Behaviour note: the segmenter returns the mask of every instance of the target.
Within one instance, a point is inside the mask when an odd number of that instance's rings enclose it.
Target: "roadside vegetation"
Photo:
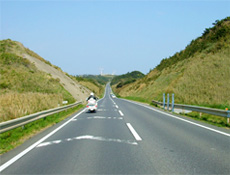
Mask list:
[[[161,71],[166,68],[170,67],[175,64],[184,60],[188,59],[192,57],[196,57],[196,55],[201,53],[204,57],[208,54],[212,54],[213,55],[220,52],[221,50],[230,48],[229,47],[230,31],[230,17],[228,17],[222,20],[217,20],[212,24],[215,25],[211,28],[206,28],[202,36],[197,38],[197,39],[191,41],[191,42],[183,51],[179,52],[168,58],[163,59],[160,64],[155,68],[160,71]]]
[[[38,60],[42,61],[51,66],[55,68],[64,73],[58,66],[53,65],[48,61],[43,58],[36,53],[27,48],[25,48],[20,42],[9,40],[11,39],[6,39],[8,40],[4,40],[0,41],[0,53],[12,53],[18,56],[23,57],[23,54],[27,54],[33,57],[38,59]]]
[[[230,108],[230,99],[229,101],[230,93],[230,68],[230,17],[219,21],[218,20],[214,23],[214,27],[205,30],[202,36],[192,41],[185,49],[169,58],[163,59],[161,63],[144,77],[120,88],[113,86],[113,91],[123,97],[139,97],[148,100],[149,104],[153,99],[155,100],[162,101],[162,94],[165,93],[175,94],[175,103],[194,105],[210,107],[222,109]]]
[[[82,85],[86,87],[96,94],[98,97],[102,98],[104,94],[105,89],[105,85],[110,81],[111,81],[111,80],[113,76],[109,76],[93,75],[76,75],[78,76],[74,76],[75,81],[76,80]]]
[[[59,79],[55,79],[50,75],[46,73],[40,71],[30,62],[26,59],[13,53],[14,52],[22,52],[16,48],[22,48],[17,43],[10,40],[4,40],[0,42],[0,82],[0,122],[16,118],[40,111],[56,107],[62,105],[62,101],[67,101],[72,104],[75,101],[71,94],[65,90],[61,84]]]
[[[125,85],[119,88],[115,86],[112,86],[114,92],[122,97],[140,100],[144,98],[147,103],[151,103],[152,100],[162,101],[163,93],[175,94],[175,103],[193,105],[215,108],[222,109],[230,108],[230,52],[230,16],[222,20],[217,20],[213,23],[213,27],[205,29],[202,36],[194,40],[183,50],[174,54],[173,56],[163,59],[160,64],[153,69],[144,77],[135,81],[135,82]],[[213,116],[208,115],[201,118],[201,120],[214,121]],[[222,118],[223,122],[218,119],[213,123],[222,123],[221,126],[226,126],[226,118]],[[190,115],[195,118],[199,118],[193,113]]]
[[[193,111],[188,113],[180,112],[179,114],[174,112],[175,115],[178,115],[182,117],[186,117],[191,118],[195,120],[201,121],[209,124],[224,128],[229,129],[230,129],[230,123],[228,122],[228,118],[214,115],[198,112]],[[149,105],[151,105],[161,109],[167,112],[172,112],[170,111],[165,110],[167,109],[163,109],[163,106],[152,104],[154,103],[149,103]],[[145,103],[147,102],[136,100],[135,101],[143,102]],[[126,99],[128,99],[127,97]]]
[[[72,103],[76,101],[71,94],[63,87],[58,78],[53,78],[52,75],[38,70],[36,66],[23,56],[26,54],[38,59],[55,68],[62,72],[62,70],[44,59],[37,54],[22,45],[21,43],[9,39],[0,41],[0,118],[0,122],[2,122],[45,110],[61,106],[63,101],[68,101],[68,103]],[[70,115],[83,107],[83,105],[79,105],[79,106],[47,117],[28,124],[23,127],[16,128],[7,132],[0,134],[0,155],[16,147],[33,136],[51,126],[61,121]],[[108,77],[86,78],[78,78],[63,72],[65,74],[74,81],[80,82],[83,86],[87,86],[92,91],[96,93],[99,97],[103,95],[106,82],[107,82]]]
[[[79,105],[79,106],[69,109],[66,110],[56,114],[54,114],[45,118],[43,118],[28,124],[23,127],[19,127],[1,134],[0,135],[0,155],[9,151],[15,148],[23,143],[35,135],[43,131],[49,127],[58,123],[68,117],[72,114],[77,111],[83,107],[83,105]]]
[[[95,83],[96,82],[102,85],[106,85],[106,83],[107,83],[115,76],[113,75],[79,75],[75,76],[76,79],[80,81],[83,80],[87,80]]]
[[[135,82],[136,80],[144,77],[144,74],[138,71],[134,71],[130,73],[129,72],[125,74],[117,76],[116,76],[112,79],[111,83],[112,87],[113,85],[117,88],[120,88],[124,86],[125,85]]]
[[[203,114],[201,115],[200,113],[196,112],[189,112],[191,113],[183,114],[183,115],[196,120],[203,121],[210,124],[220,127],[230,128],[230,123],[227,123],[227,119],[224,117],[218,116],[207,114]]]

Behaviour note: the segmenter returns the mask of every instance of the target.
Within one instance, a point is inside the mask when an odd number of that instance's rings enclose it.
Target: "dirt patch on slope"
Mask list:
[[[39,70],[47,73],[51,75],[52,75],[52,77],[56,79],[58,78],[63,87],[77,100],[75,101],[81,101],[82,99],[83,103],[88,96],[90,92],[90,90],[74,81],[62,72],[49,65],[42,61],[27,54],[26,54],[21,55],[25,58],[27,58],[30,62],[35,64],[35,65]]]

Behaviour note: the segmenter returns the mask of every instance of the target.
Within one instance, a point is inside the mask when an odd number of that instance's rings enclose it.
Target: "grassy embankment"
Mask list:
[[[144,77],[144,74],[138,71],[133,71],[129,73],[128,71],[128,73],[117,76],[116,76],[112,79],[111,83],[112,87],[114,85],[116,85],[116,88],[120,88],[126,85],[134,82],[139,79]]]
[[[23,45],[17,42],[9,40],[0,41],[0,115],[0,122],[6,121],[40,111],[57,107],[63,104],[61,102],[66,100],[72,104],[75,100],[70,93],[66,91],[60,83],[60,79],[55,79],[49,74],[40,71],[30,62],[21,56],[26,53],[51,65],[48,61],[46,61],[38,55],[30,50],[23,47]],[[0,155],[14,148],[22,143],[26,140],[50,126],[59,122],[74,112],[82,108],[82,105],[45,118],[28,124],[24,128],[20,127],[7,132],[0,135]],[[59,68],[54,66],[57,70]]]
[[[159,65],[143,78],[131,84],[126,85],[120,89],[113,86],[113,91],[123,97],[131,99],[146,99],[143,101],[150,103],[152,99],[162,101],[162,94],[165,93],[175,94],[175,103],[194,105],[216,108],[221,109],[230,108],[230,65],[230,17],[223,20],[214,22],[214,27],[205,30],[202,36],[193,41],[182,51],[177,53],[169,58],[163,59]],[[210,122],[220,124],[223,126],[229,126],[226,122],[226,118],[210,116],[211,115],[203,115],[200,117],[198,113],[192,113],[190,116]]]
[[[0,134],[0,155],[9,151],[20,145],[33,136],[41,132],[49,127],[58,123],[68,117],[73,113],[82,108],[83,106],[84,105],[80,105],[78,106],[61,112],[36,121],[28,124],[23,127],[20,127],[9,131],[2,134]]]
[[[99,84],[96,80],[83,78],[84,77],[74,77],[78,82],[79,83],[84,86],[91,90],[91,91],[95,93],[95,95],[99,97],[100,98],[102,97],[104,93],[105,85],[103,84]]]
[[[59,82],[59,79],[54,79],[50,75],[40,71],[31,63],[26,59],[12,53],[15,48],[19,47],[16,42],[9,40],[0,41],[0,80],[0,122],[16,118],[40,111],[52,108],[57,107],[62,104],[62,101],[67,100],[71,103],[75,101],[71,94],[65,90]]]
[[[110,81],[111,81],[112,77],[113,77],[112,75],[110,76],[93,75],[92,75],[84,75],[80,76],[74,76],[74,77],[78,82],[79,83],[84,86],[86,87],[96,94],[97,97],[102,98],[104,94],[105,89],[105,85]]]

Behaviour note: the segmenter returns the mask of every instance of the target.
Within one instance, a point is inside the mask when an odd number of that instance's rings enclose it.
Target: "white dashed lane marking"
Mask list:
[[[87,117],[87,119],[114,119],[117,120],[115,119],[120,120],[124,119],[121,117],[109,117],[99,116],[96,116],[92,117]]]
[[[123,116],[124,116],[124,115],[120,109],[119,111],[120,115]]]
[[[130,123],[126,123],[126,124],[135,138],[137,141],[141,141],[142,139],[135,130]]]

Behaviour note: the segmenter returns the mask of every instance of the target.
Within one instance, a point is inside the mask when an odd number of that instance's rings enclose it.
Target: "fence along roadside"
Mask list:
[[[42,118],[44,118],[50,115],[55,114],[73,107],[77,106],[83,102],[81,100],[80,102],[76,102],[72,104],[60,107],[47,110],[43,111],[33,114],[32,114],[22,117],[12,120],[0,123],[0,134],[5,132],[27,124]]]
[[[205,113],[218,116],[225,117],[227,118],[227,122],[229,125],[230,114],[230,110],[226,109],[226,110],[215,109],[211,108],[203,107],[188,105],[178,104],[174,104],[174,93],[172,96],[172,103],[170,103],[169,98],[169,93],[167,96],[167,104],[165,102],[165,94],[163,94],[163,102],[157,102],[159,101],[152,100],[152,103],[156,105],[161,105],[165,109],[166,104],[167,106],[167,109],[168,111],[170,106],[173,113],[174,112],[174,108],[185,110],[195,111],[198,112]]]

